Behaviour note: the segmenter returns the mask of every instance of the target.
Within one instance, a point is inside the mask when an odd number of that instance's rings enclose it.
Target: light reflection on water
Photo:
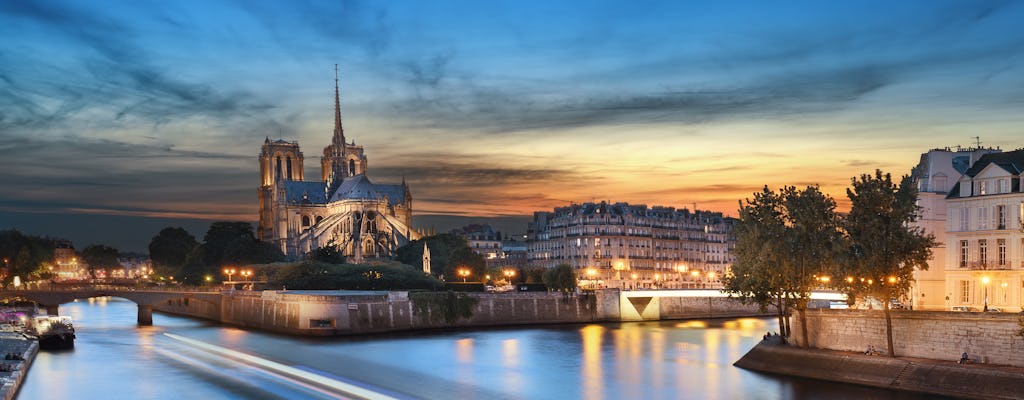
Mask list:
[[[220,357],[166,338],[162,333],[167,332],[381,390],[400,398],[595,399],[646,398],[657,399],[693,398],[710,399],[809,399],[916,398],[905,394],[867,388],[769,376],[747,371],[731,366],[767,332],[777,330],[774,319],[749,319],[622,323],[394,334],[350,338],[306,339],[259,333],[155,313],[153,327],[136,328],[136,305],[121,298],[67,303],[59,311],[74,318],[78,335],[76,348],[70,352],[40,353],[19,394],[19,399],[71,399],[142,398],[148,399],[319,398],[331,397],[254,366]]]

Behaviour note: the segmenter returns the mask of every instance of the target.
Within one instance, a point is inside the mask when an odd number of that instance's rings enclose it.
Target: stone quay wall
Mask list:
[[[805,349],[766,342],[757,345],[733,365],[739,367],[761,372],[856,384],[895,390],[908,391],[946,396],[985,399],[1019,399],[1024,389],[1024,381],[1019,372],[1003,367],[958,364],[952,361],[945,362],[873,356],[857,353],[815,349]]]
[[[548,323],[552,324],[746,316],[762,315],[756,306],[745,306],[735,300],[724,298],[692,297],[683,298],[665,297],[650,299],[642,318],[630,318],[627,314],[639,316],[633,302],[626,301],[618,289],[604,289],[592,293],[569,296],[550,292],[487,293],[465,293],[476,301],[470,318],[461,318],[450,324],[441,316],[418,308],[408,292],[337,292],[321,295],[308,291],[224,292],[220,305],[196,300],[174,300],[154,305],[155,310],[171,314],[201,318],[234,325],[282,333],[315,336],[326,336],[437,328],[510,325]]]
[[[939,360],[958,360],[962,352],[967,352],[970,358],[976,362],[1024,367],[1024,338],[1015,335],[1020,330],[1017,313],[995,313],[920,311],[894,311],[892,313],[892,331],[896,356],[925,358]],[[887,345],[884,313],[880,310],[807,310],[808,347],[823,349],[862,352],[869,346],[887,352]],[[796,345],[802,345],[802,338],[799,318],[794,314],[791,320],[793,325],[791,341]]]

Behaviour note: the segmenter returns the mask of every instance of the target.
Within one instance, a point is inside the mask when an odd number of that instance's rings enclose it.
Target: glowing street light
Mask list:
[[[230,283],[231,279],[232,275],[233,275],[236,273],[236,269],[232,268],[225,268],[223,271],[226,276],[227,274],[228,279],[227,279]]]
[[[507,281],[511,281],[514,276],[516,275],[516,271],[513,269],[506,269],[502,271],[502,272],[505,277]]]
[[[462,277],[463,277],[464,283],[466,282],[466,278],[470,275],[470,271],[468,269],[464,268],[460,268],[457,270],[457,274]]]
[[[990,279],[988,276],[984,276],[980,279],[983,284],[984,288],[984,304],[983,311],[987,312],[988,310],[988,301],[987,288],[990,281]]]

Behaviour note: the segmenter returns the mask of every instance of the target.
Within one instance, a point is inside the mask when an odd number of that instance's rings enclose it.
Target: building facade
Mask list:
[[[535,212],[528,233],[528,264],[549,267],[565,263],[574,267],[584,286],[634,288],[652,288],[719,287],[723,276],[733,265],[735,241],[732,231],[734,220],[715,212],[665,207],[602,202],[578,204],[557,208],[552,212]]]
[[[324,148],[321,160],[321,181],[304,181],[304,157],[297,142],[265,139],[259,159],[260,174],[258,239],[277,245],[288,258],[295,259],[320,247],[335,246],[347,257],[356,262],[368,259],[393,257],[395,249],[421,236],[412,227],[412,196],[407,184],[374,184],[367,178],[368,162],[363,147],[346,141],[341,119],[338,81],[336,77],[334,130],[331,143]]]
[[[915,225],[935,236],[937,244],[932,250],[932,258],[928,260],[928,271],[915,270],[914,277],[915,281],[909,294],[909,304],[913,309],[928,310],[949,310],[945,300],[946,292],[946,236],[945,232],[947,220],[946,197],[961,176],[985,154],[999,152],[999,149],[983,148],[942,148],[931,150],[921,155],[920,162],[911,170],[911,177],[919,191],[918,198],[920,213]]]
[[[503,257],[502,239],[500,231],[496,231],[488,224],[472,224],[452,230],[451,234],[459,236],[466,239],[470,248],[476,253],[480,255],[489,262]]]
[[[946,235],[945,301],[947,307],[967,306],[981,310],[988,307],[996,307],[1003,311],[1021,311],[1024,282],[1024,226],[1021,221],[1024,214],[1024,148],[1010,152],[986,154],[973,164],[957,182],[946,197],[947,214]]]

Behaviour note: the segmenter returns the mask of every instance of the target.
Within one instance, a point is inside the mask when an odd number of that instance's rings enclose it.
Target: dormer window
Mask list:
[[[988,194],[987,191],[987,182],[983,180],[979,182],[978,183],[978,189],[977,193],[980,195],[984,195]]]

